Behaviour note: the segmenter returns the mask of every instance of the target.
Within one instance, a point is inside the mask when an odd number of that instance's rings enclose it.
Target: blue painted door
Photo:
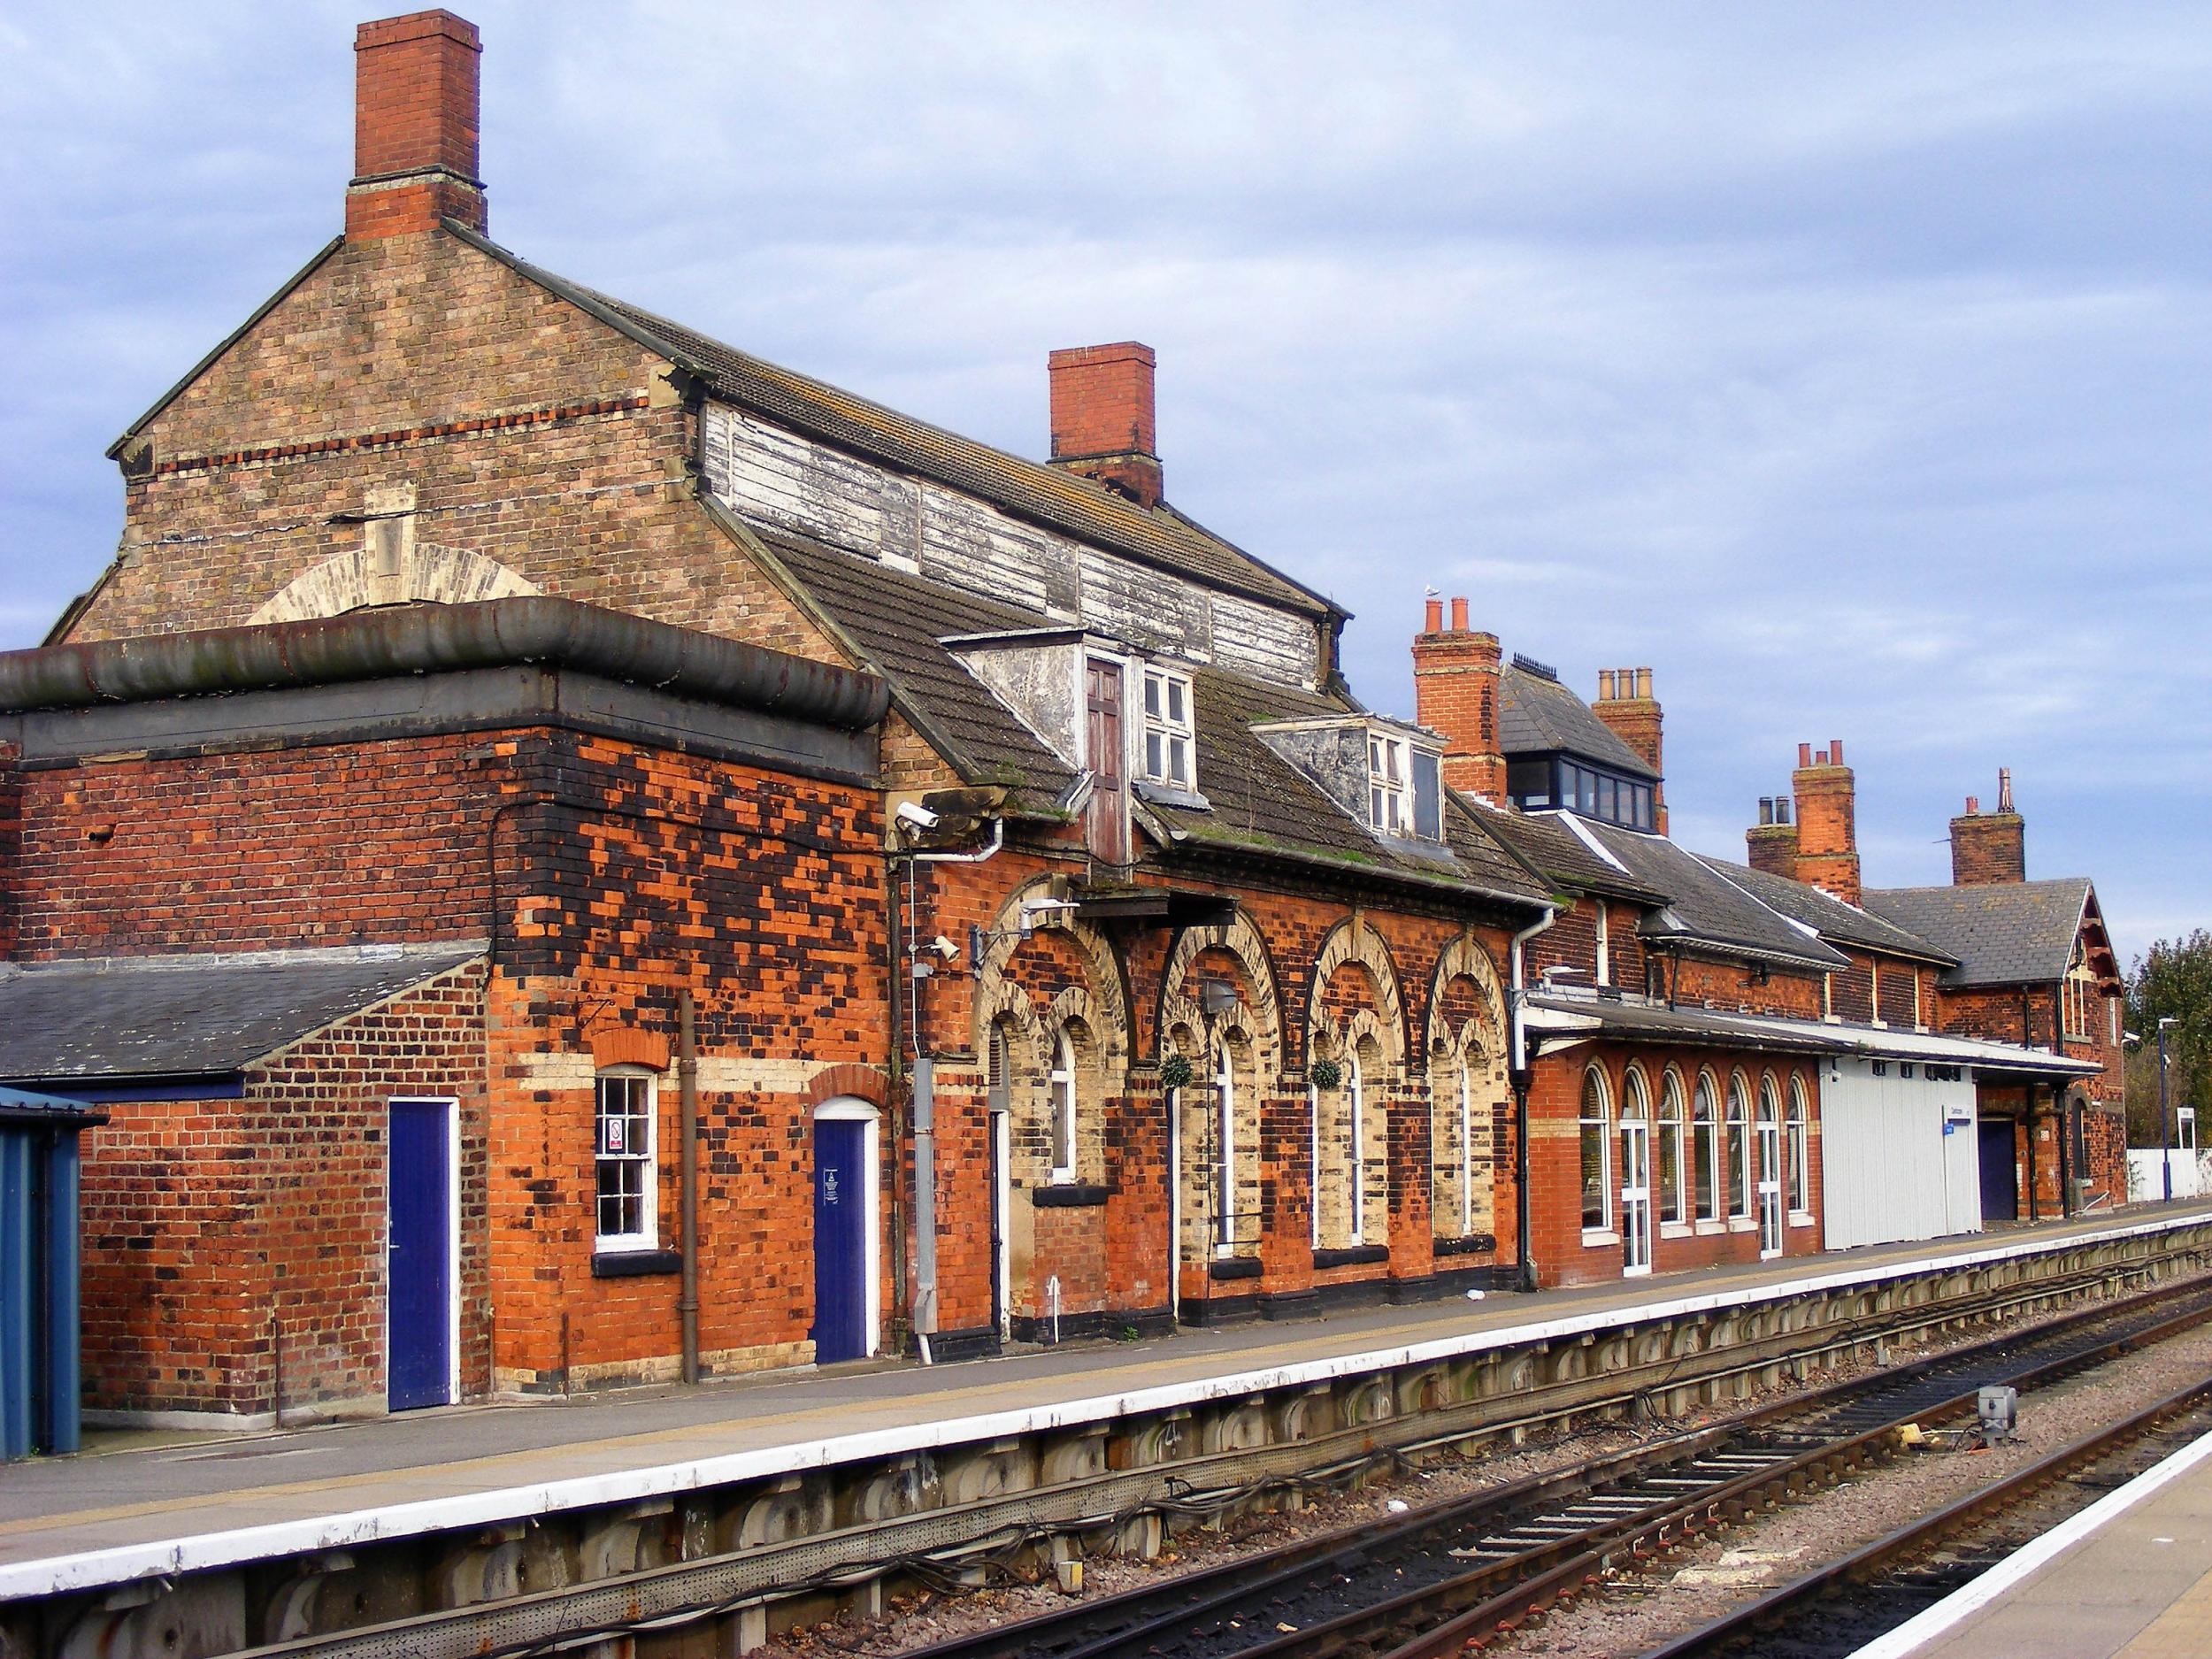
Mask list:
[[[817,1119],[815,1125],[814,1232],[816,1314],[813,1333],[818,1363],[865,1357],[868,1348],[866,1133],[868,1126],[864,1121]]]
[[[390,1106],[388,1144],[388,1397],[390,1410],[449,1403],[453,1344],[450,1133],[450,1103],[433,1101],[394,1101]]]
[[[2017,1219],[2017,1175],[2015,1125],[2011,1120],[1991,1118],[1978,1123],[1978,1146],[1982,1216],[1985,1223]]]

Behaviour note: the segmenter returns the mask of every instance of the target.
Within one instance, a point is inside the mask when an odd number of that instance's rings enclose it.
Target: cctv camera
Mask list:
[[[903,802],[897,805],[895,813],[895,821],[902,826],[910,830],[926,832],[935,827],[941,822],[941,815],[916,803]]]
[[[950,961],[959,954],[960,948],[949,936],[939,934],[933,938],[928,948],[947,961]]]

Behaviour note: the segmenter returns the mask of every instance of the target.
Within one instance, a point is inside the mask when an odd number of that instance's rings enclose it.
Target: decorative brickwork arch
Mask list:
[[[303,572],[249,617],[251,625],[332,617],[372,606],[411,603],[460,603],[542,594],[541,589],[503,565],[472,551],[425,543],[408,547],[397,560],[397,570],[378,570],[376,555],[366,546],[348,549]]]
[[[1253,1047],[1253,1065],[1263,1085],[1280,1076],[1285,1058],[1279,982],[1263,937],[1241,907],[1229,923],[1216,926],[1187,928],[1177,937],[1164,973],[1156,1030],[1166,1033],[1180,1024],[1197,1033],[1214,1032],[1223,1022],[1210,1018],[1184,987],[1197,958],[1208,950],[1219,949],[1236,958],[1240,975],[1240,1006],[1233,1021]]]
[[[974,1038],[979,1056],[985,1054],[994,1024],[1009,1016],[1033,1042],[1043,1043],[1048,1015],[1022,987],[1006,979],[1007,966],[1025,941],[1018,933],[1022,903],[1049,895],[1050,878],[1039,877],[1014,891],[1001,905],[987,929],[992,934],[976,976],[973,1002]],[[1083,963],[1086,995],[1082,1014],[1099,1048],[1101,1063],[1118,1077],[1125,1068],[1133,1041],[1126,988],[1120,959],[1105,937],[1088,923],[1055,921],[1048,931],[1073,947]]]
[[[1332,1021],[1323,1007],[1332,979],[1347,964],[1360,966],[1373,987],[1382,1030],[1374,1033],[1386,1063],[1395,1067],[1404,1062],[1407,1029],[1400,977],[1386,941],[1356,912],[1333,928],[1317,951],[1310,984],[1307,1029],[1309,1041],[1325,1032],[1341,1038],[1341,1021]]]
[[[588,1040],[595,1069],[603,1070],[623,1065],[633,1065],[657,1071],[667,1071],[671,1064],[671,1044],[666,1035],[626,1025],[612,1025],[591,1032]]]
[[[1509,1109],[1504,995],[1494,963],[1472,933],[1463,932],[1440,953],[1425,1018],[1431,1122],[1431,1214],[1433,1236],[1441,1239],[1494,1237],[1495,1171],[1504,1154]]]

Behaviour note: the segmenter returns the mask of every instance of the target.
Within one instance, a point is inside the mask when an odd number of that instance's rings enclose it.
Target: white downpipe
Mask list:
[[[1055,1347],[1059,1345],[1061,1338],[1061,1312],[1062,1300],[1061,1281],[1056,1274],[1049,1277],[1047,1285],[1047,1298],[1053,1334],[1052,1342]]]
[[[1555,923],[1557,910],[1548,906],[1540,920],[1512,936],[1509,948],[1509,963],[1512,1004],[1510,1014],[1511,1066],[1516,1072],[1527,1070],[1525,1015],[1523,1006],[1525,988],[1525,943],[1547,931]]]

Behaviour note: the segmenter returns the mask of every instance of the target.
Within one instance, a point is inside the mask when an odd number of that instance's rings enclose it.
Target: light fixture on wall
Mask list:
[[[1219,1018],[1235,1011],[1240,1002],[1239,992],[1233,983],[1221,979],[1207,979],[1201,983],[1201,1003],[1203,1012],[1210,1018]]]

